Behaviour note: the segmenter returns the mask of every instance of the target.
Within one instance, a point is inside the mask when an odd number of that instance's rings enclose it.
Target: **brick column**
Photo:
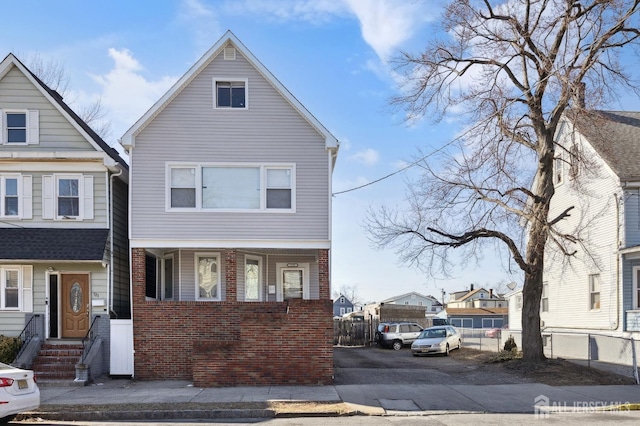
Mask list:
[[[225,300],[228,301],[237,301],[237,252],[235,249],[225,250],[225,285],[226,283]]]
[[[145,248],[132,248],[132,258],[131,262],[132,274],[132,280],[133,302],[134,306],[137,304],[141,304],[145,301],[146,283],[146,263]]]
[[[324,300],[331,299],[330,290],[329,263],[329,250],[325,249],[319,249],[318,252],[319,283],[319,299]]]

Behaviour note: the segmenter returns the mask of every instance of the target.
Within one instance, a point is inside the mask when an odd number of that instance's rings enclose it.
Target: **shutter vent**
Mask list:
[[[224,50],[224,60],[235,60],[236,58],[236,49],[233,47],[225,47]]]

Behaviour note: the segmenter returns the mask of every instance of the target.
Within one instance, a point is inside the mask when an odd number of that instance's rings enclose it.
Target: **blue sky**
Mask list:
[[[26,1],[3,3],[4,22],[0,27],[0,57],[12,52],[28,65],[34,54],[62,65],[69,78],[69,90],[64,99],[77,109],[100,98],[113,130],[106,141],[113,143],[183,74],[228,30],[232,31],[252,52],[342,143],[334,176],[334,193],[370,182],[397,170],[417,155],[418,148],[428,151],[450,141],[459,129],[447,122],[435,127],[426,121],[409,126],[388,106],[388,99],[398,91],[390,58],[400,49],[418,52],[436,30],[439,1],[383,0],[95,0]],[[344,285],[356,287],[363,301],[376,301],[412,291],[440,297],[443,289],[446,293],[467,288],[470,283],[490,288],[499,282],[522,281],[520,274],[508,275],[490,252],[486,254],[480,267],[470,266],[448,280],[434,279],[414,269],[399,265],[394,251],[372,249],[362,226],[367,209],[383,205],[402,205],[408,171],[362,189],[334,197],[333,224],[332,283],[334,290]],[[621,102],[621,108],[640,109],[637,98]]]

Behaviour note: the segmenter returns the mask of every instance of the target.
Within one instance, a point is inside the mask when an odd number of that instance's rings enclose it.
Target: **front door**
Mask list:
[[[84,338],[88,332],[89,326],[89,276],[86,274],[62,274],[61,301],[62,325],[62,338]]]

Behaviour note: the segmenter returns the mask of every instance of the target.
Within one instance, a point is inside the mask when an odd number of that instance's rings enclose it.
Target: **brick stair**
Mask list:
[[[76,376],[75,367],[82,355],[82,343],[53,343],[47,342],[42,345],[39,353],[32,364],[31,369],[35,371],[38,382],[74,380]]]

